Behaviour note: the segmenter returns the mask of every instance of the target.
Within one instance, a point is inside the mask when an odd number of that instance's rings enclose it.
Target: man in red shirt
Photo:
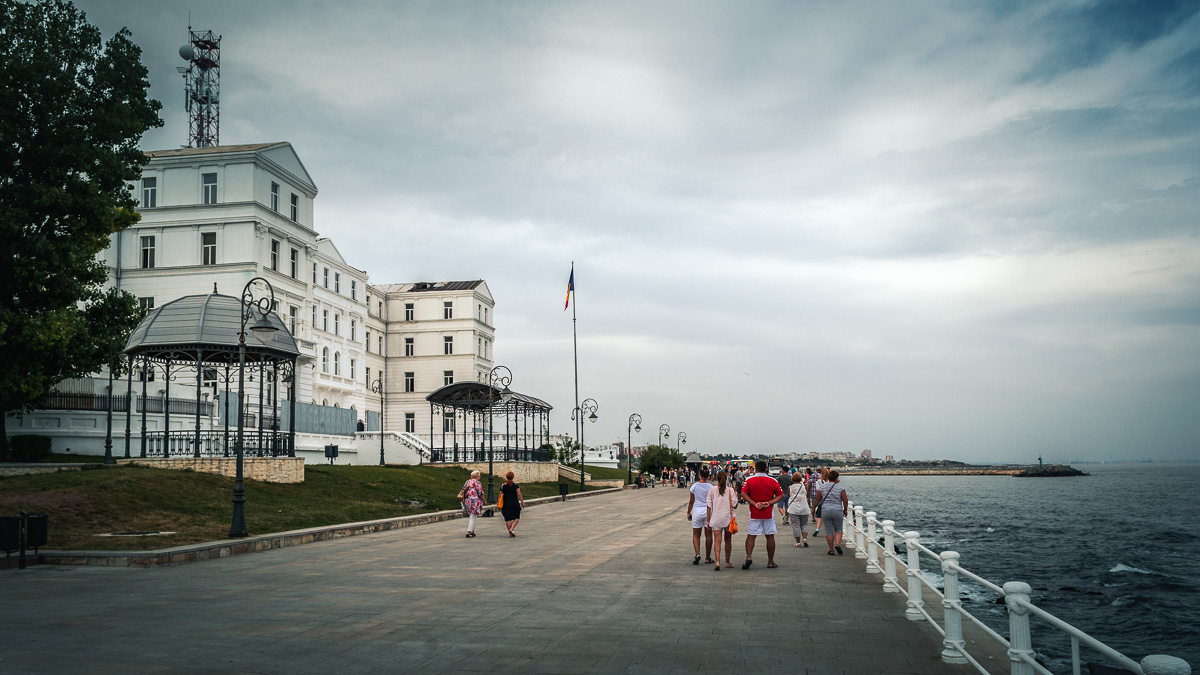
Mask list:
[[[766,462],[758,459],[755,463],[756,473],[745,481],[740,492],[750,507],[750,519],[748,525],[746,543],[746,560],[742,567],[743,571],[749,569],[752,563],[751,556],[754,548],[757,535],[765,535],[768,560],[767,568],[777,568],[774,560],[776,527],[772,507],[785,497],[778,481],[768,475]]]

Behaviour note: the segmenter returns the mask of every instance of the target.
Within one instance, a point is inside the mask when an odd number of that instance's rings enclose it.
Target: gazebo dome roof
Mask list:
[[[213,354],[205,354],[205,361],[225,361],[215,353],[220,352],[236,354],[239,344],[242,304],[239,298],[215,293],[183,297],[151,310],[132,333],[123,352],[128,355],[145,354],[152,357],[159,353],[187,350],[202,350]],[[247,354],[264,355],[291,360],[300,354],[294,338],[276,313],[269,312],[268,319],[277,329],[271,341],[264,346],[251,334],[246,338]],[[247,329],[262,316],[261,312],[254,306]]]

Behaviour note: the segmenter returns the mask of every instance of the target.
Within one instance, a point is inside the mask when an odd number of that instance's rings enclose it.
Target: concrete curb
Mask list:
[[[26,564],[103,566],[108,567],[151,567],[186,563],[258,552],[359,535],[386,531],[463,518],[462,510],[452,510],[385,519],[310,528],[237,539],[208,542],[161,549],[141,551],[58,551],[44,550],[37,554],[29,554]],[[568,500],[620,492],[620,488],[607,489],[567,495]],[[545,497],[525,501],[526,508],[562,501],[562,497]],[[8,559],[0,558],[0,569],[16,568],[18,559],[14,556]]]

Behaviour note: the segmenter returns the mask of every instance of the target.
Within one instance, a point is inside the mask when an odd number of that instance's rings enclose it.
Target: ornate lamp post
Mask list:
[[[634,430],[640,433],[641,429],[640,424],[642,420],[640,414],[634,413],[629,416],[629,422],[627,430],[627,441],[626,454],[628,475],[627,484],[632,484],[632,456],[631,433]]]
[[[585,455],[583,429],[583,422],[585,418],[593,423],[597,422],[598,416],[595,414],[598,409],[598,404],[593,398],[587,398],[577,407],[572,410],[572,420],[577,422],[579,437],[578,441],[580,448],[580,493],[584,491],[585,484],[584,473],[584,459]]]
[[[677,436],[677,452],[680,452],[680,444],[686,444],[686,440],[687,436],[685,432],[678,432],[676,438]]]
[[[504,365],[498,365],[490,369],[488,379],[489,384],[488,413],[488,462],[489,466],[488,487],[488,502],[494,502],[494,479],[493,462],[494,448],[493,415],[492,407],[494,399],[493,395],[498,385],[504,388],[500,392],[501,402],[505,403],[512,398],[512,392],[509,388],[512,378],[511,370]]]
[[[245,379],[244,374],[246,338],[246,330],[255,309],[259,311],[260,317],[250,328],[257,340],[264,345],[269,344],[278,329],[267,319],[275,302],[273,288],[267,280],[261,277],[255,277],[248,281],[241,296],[242,314],[239,335],[239,380],[238,389],[239,397],[236,445],[236,472],[233,502],[233,513],[231,527],[229,533],[230,537],[248,537],[244,514],[245,493],[243,471],[244,414],[245,407],[243,404]],[[253,286],[256,281],[261,281],[266,287],[269,294],[255,297]]]
[[[372,392],[380,395],[381,403],[379,428],[380,440],[380,466],[385,465],[384,446],[384,437],[383,433],[384,427],[384,415],[385,405],[384,401],[385,393],[381,374],[370,386]]]
[[[661,449],[664,436],[669,440],[670,433],[670,429],[669,425],[665,424],[660,425],[658,445]]]

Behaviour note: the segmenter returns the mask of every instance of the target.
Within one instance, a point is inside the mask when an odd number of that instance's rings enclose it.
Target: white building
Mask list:
[[[238,297],[249,280],[260,275],[274,288],[276,310],[295,336],[302,355],[298,364],[297,401],[356,410],[360,421],[374,429],[381,399],[371,386],[378,380],[388,400],[384,428],[401,440],[404,431],[429,439],[430,411],[424,397],[444,385],[463,378],[482,379],[492,366],[494,300],[483,280],[372,286],[366,272],[351,265],[330,239],[319,236],[312,216],[317,187],[290,143],[282,142],[151,151],[141,179],[130,187],[139,202],[140,222],[111,237],[111,246],[98,256],[108,267],[110,284],[139,298],[143,307],[153,308],[187,295],[217,292]],[[69,448],[88,453],[102,451],[104,427],[50,410],[28,414],[8,425],[11,433],[33,433],[55,428],[55,450]],[[171,383],[170,398],[196,397],[196,374],[183,371]],[[248,382],[248,398],[257,396],[257,387],[286,399],[287,387],[275,382]],[[206,371],[201,384],[205,398],[217,395],[223,386],[216,371]],[[104,374],[87,383],[73,382],[71,386],[103,392]],[[117,415],[114,438],[124,437],[124,416]],[[329,439],[312,438],[308,444],[318,448]],[[124,381],[113,390],[123,396]]]

